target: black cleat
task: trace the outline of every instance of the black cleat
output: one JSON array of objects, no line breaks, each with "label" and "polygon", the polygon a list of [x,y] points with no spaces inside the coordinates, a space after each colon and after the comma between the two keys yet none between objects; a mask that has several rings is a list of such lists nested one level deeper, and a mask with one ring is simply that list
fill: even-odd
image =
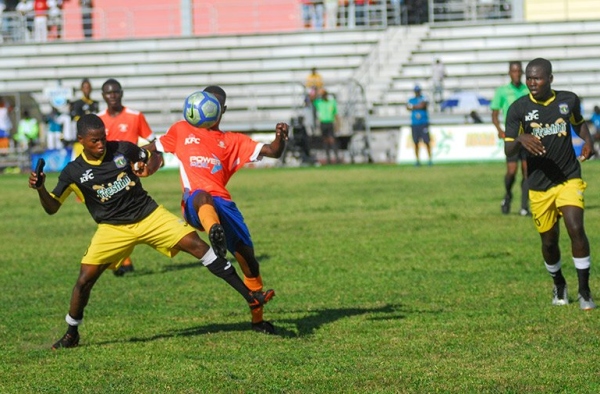
[{"label": "black cleat", "polygon": [[258,323],[252,323],[252,329],[253,331],[266,334],[271,335],[275,334],[275,328],[272,323],[262,320],[264,321],[262,321]]},{"label": "black cleat", "polygon": [[256,309],[264,305],[270,301],[275,295],[274,289],[270,289],[264,292],[256,291],[258,292],[251,292],[251,296],[253,297],[253,301],[248,303],[250,304],[249,305],[250,309]]},{"label": "black cleat", "polygon": [[133,265],[121,265],[117,270],[113,271],[113,274],[118,277],[122,277],[123,276],[127,273],[130,273],[134,271],[134,269]]},{"label": "black cleat", "polygon": [[506,195],[502,201],[501,205],[501,209],[502,213],[506,215],[509,214],[510,210],[511,200],[512,200],[511,196],[507,195]]},{"label": "black cleat", "polygon": [[79,343],[79,333],[74,336],[71,336],[73,335],[67,333],[51,347],[54,350],[62,348],[70,348],[77,347]]},{"label": "black cleat", "polygon": [[215,253],[218,257],[225,258],[227,253],[227,246],[225,237],[225,233],[223,228],[220,224],[216,223],[210,228],[209,235],[209,239],[212,247]]}]

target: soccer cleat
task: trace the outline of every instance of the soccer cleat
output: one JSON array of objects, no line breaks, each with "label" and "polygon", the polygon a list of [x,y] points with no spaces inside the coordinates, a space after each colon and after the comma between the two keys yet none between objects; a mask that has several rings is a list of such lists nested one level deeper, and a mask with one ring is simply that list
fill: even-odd
[{"label": "soccer cleat", "polygon": [[501,210],[504,215],[509,214],[510,210],[511,200],[512,200],[511,196],[507,195],[506,195],[502,201],[501,206]]},{"label": "soccer cleat", "polygon": [[249,305],[250,309],[256,309],[264,305],[270,301],[275,295],[275,293],[273,289],[269,289],[268,291],[262,292],[259,291],[250,293],[253,298],[253,302],[249,302]]},{"label": "soccer cleat", "polygon": [[565,284],[560,286],[555,285],[553,289],[553,294],[552,305],[562,306],[563,305],[567,305],[569,304],[567,292],[567,285]]},{"label": "soccer cleat", "polygon": [[258,332],[271,335],[275,334],[275,328],[272,323],[271,323],[267,321],[262,321],[258,323],[252,323],[251,328],[252,326],[252,330]]},{"label": "soccer cleat", "polygon": [[590,293],[588,293],[588,295],[587,299],[583,297],[580,293],[578,296],[580,307],[581,310],[591,310],[596,308],[596,304],[594,302]]},{"label": "soccer cleat", "polygon": [[209,235],[209,239],[212,247],[215,253],[218,257],[225,258],[227,253],[227,247],[224,229],[220,224],[216,223],[210,228]]},{"label": "soccer cleat", "polygon": [[531,214],[528,209],[522,208],[519,212],[520,216],[531,216]]},{"label": "soccer cleat", "polygon": [[79,333],[74,336],[70,334],[67,333],[51,347],[54,350],[62,348],[70,348],[77,347],[79,343]]},{"label": "soccer cleat", "polygon": [[130,265],[121,265],[117,270],[113,271],[113,274],[118,277],[124,276],[126,273],[130,273],[134,271],[134,268],[132,264]]}]

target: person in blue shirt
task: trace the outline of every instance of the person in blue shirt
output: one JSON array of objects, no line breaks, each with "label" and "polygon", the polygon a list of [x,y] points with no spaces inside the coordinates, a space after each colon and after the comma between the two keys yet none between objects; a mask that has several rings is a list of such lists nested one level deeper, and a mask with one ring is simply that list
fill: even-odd
[{"label": "person in blue shirt", "polygon": [[593,113],[589,121],[593,124],[595,133],[596,134],[600,133],[600,107],[596,105],[595,107],[594,105]]},{"label": "person in blue shirt", "polygon": [[416,164],[415,162],[416,167],[421,165],[419,154],[419,142],[422,141],[426,146],[429,160],[427,164],[432,165],[429,128],[428,101],[426,97],[421,94],[421,89],[419,85],[415,85],[414,90],[415,96],[409,99],[407,104],[407,108],[411,113],[411,120],[412,136],[415,148]]}]

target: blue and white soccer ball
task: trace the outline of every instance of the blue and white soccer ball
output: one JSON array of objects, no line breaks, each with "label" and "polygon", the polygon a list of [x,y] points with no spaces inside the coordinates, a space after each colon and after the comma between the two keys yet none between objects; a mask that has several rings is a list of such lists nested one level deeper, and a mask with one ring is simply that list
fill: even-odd
[{"label": "blue and white soccer ball", "polygon": [[188,96],[184,101],[183,115],[186,121],[193,126],[201,128],[210,128],[218,121],[221,115],[221,106],[217,98],[211,93],[201,91],[197,91]]}]

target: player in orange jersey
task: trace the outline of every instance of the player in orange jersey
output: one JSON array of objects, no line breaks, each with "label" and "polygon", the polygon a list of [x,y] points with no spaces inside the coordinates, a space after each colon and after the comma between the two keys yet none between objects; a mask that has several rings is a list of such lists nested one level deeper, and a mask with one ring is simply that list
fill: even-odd
[{"label": "player in orange jersey", "polygon": [[[105,124],[107,141],[127,141],[137,145],[140,137],[150,142],[156,139],[142,112],[125,107],[122,103],[123,91],[120,83],[115,79],[110,78],[102,86],[102,95],[107,105],[106,109],[97,114]],[[133,264],[129,256],[123,263],[114,273],[118,277],[134,270]]]},{"label": "player in orange jersey", "polygon": [[[244,273],[244,282],[251,291],[259,291],[264,287],[250,234],[242,216],[226,187],[230,177],[247,163],[258,161],[263,157],[279,158],[283,153],[288,135],[288,124],[278,123],[275,130],[276,134],[275,139],[269,144],[260,143],[241,133],[220,131],[220,120],[209,129],[196,128],[183,120],[172,125],[167,132],[150,145],[149,149],[176,154],[181,163],[180,172],[183,191],[182,205],[184,217],[189,224],[198,229],[209,233],[209,239],[217,255],[224,257],[228,249],[235,257]],[[263,319],[263,305],[250,305],[252,316],[252,327],[254,331],[270,334],[275,333],[274,325]],[[225,104],[226,94],[220,86],[210,86],[203,90],[216,96],[222,106],[221,117],[227,109]],[[275,295],[268,293],[269,298]]]}]

